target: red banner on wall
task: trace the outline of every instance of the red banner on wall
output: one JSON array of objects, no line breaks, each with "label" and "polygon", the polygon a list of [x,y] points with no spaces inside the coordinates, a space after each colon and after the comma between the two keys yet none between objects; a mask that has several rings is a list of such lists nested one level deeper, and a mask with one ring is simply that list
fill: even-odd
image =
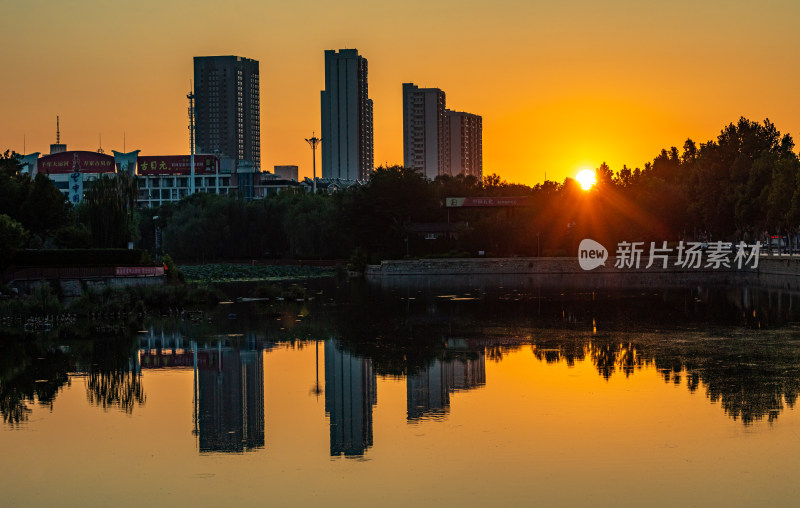
[{"label": "red banner on wall", "polygon": [[116,173],[116,168],[113,156],[95,152],[87,151],[67,151],[41,157],[38,161],[38,171],[45,174],[60,174],[73,173],[76,163],[80,173]]},{"label": "red banner on wall", "polygon": [[508,207],[527,206],[529,203],[529,198],[525,196],[520,197],[449,197],[445,199],[445,203],[446,207]]},{"label": "red banner on wall", "polygon": [[165,271],[163,266],[138,266],[134,267],[115,267],[115,276],[164,276]]}]

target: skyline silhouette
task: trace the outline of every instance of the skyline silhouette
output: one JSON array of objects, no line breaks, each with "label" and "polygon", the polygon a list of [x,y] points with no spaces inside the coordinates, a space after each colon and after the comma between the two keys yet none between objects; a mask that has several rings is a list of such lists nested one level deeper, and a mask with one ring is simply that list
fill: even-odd
[{"label": "skyline silhouette", "polygon": [[[786,0],[760,5],[733,1],[720,10],[717,5],[632,5],[620,2],[602,7],[584,0],[562,5],[505,2],[495,5],[459,5],[450,1],[437,1],[423,18],[413,4],[365,7],[349,1],[337,6],[315,6],[311,17],[305,5],[276,5],[243,1],[235,7],[202,1],[193,3],[191,9],[170,5],[107,5],[85,0],[69,6],[13,3],[0,23],[10,40],[21,41],[2,50],[7,69],[15,69],[15,78],[4,82],[0,105],[12,120],[0,125],[2,149],[42,153],[55,139],[54,117],[60,114],[63,139],[72,149],[96,150],[101,135],[104,149],[143,149],[143,154],[188,153],[185,96],[190,87],[193,56],[234,54],[256,59],[262,64],[261,127],[263,169],[278,164],[298,164],[300,177],[311,175],[311,154],[303,139],[320,128],[319,93],[324,84],[324,49],[355,48],[370,61],[370,93],[375,105],[375,165],[402,163],[402,83],[411,81],[446,90],[453,103],[464,104],[484,118],[484,174],[497,173],[507,180],[531,185],[548,178],[559,182],[582,168],[641,166],[663,147],[681,146],[687,137],[697,140],[713,139],[720,126],[744,116],[758,120],[768,118],[796,137],[800,128],[800,100],[792,89],[800,71],[790,64],[800,53],[800,37],[791,23],[800,15],[800,4]],[[118,30],[113,20],[121,17],[144,20],[141,30]],[[409,29],[402,36],[384,27],[387,20]],[[222,42],[214,35],[235,24],[237,30]],[[31,33],[23,19],[36,19],[36,36]],[[458,27],[443,35],[441,25]]]}]

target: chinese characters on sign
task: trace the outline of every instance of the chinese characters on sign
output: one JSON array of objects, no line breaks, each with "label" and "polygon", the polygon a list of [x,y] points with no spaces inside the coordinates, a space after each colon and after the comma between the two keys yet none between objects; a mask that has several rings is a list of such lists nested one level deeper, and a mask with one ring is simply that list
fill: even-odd
[{"label": "chinese characters on sign", "polygon": [[83,178],[83,174],[78,171],[74,171],[76,172],[71,173],[69,178],[68,185],[69,186],[68,193],[68,198],[71,203],[76,204],[80,202],[83,196],[83,191],[84,185]]},{"label": "chinese characters on sign", "polygon": [[115,267],[115,276],[163,276],[165,272],[164,267],[160,266],[138,266],[134,267]]},{"label": "chinese characters on sign", "polygon": [[[674,248],[668,247],[665,241],[658,247],[655,242],[650,242],[647,265],[643,268],[648,269],[655,265],[664,269],[668,268],[671,256],[676,257],[671,266],[692,269],[714,269],[735,267],[739,269],[746,268],[757,269],[761,245],[758,242],[752,245],[748,245],[743,242],[736,244],[720,241],[707,243],[701,242],[681,242]],[[629,242],[623,241],[617,245],[615,268],[631,268],[640,269],[642,262],[642,256],[645,252],[645,242]]]},{"label": "chinese characters on sign", "polygon": [[[113,161],[103,160],[99,161],[91,160],[83,160],[81,163],[81,169],[92,169],[101,168],[109,171],[113,171]],[[42,161],[38,166],[44,170],[61,169],[67,168],[72,166],[72,161]]]},{"label": "chinese characters on sign", "polygon": [[69,174],[74,172],[78,168],[81,173],[112,173],[116,172],[115,162],[113,157],[105,154],[83,151],[72,151],[46,155],[39,159],[38,164],[38,171],[47,174]]},{"label": "chinese characters on sign", "polygon": [[[138,156],[138,175],[189,175],[191,172],[191,161],[190,156]],[[214,174],[219,171],[219,162],[216,158],[205,156],[195,156],[195,174]]]}]

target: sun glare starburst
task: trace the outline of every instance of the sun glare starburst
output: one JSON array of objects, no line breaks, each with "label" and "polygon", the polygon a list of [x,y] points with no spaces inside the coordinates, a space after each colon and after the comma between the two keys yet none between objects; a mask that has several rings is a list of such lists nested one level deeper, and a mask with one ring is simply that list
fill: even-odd
[{"label": "sun glare starburst", "polygon": [[588,190],[595,185],[596,181],[596,176],[594,171],[589,169],[585,169],[578,172],[575,179],[579,184],[583,190]]}]

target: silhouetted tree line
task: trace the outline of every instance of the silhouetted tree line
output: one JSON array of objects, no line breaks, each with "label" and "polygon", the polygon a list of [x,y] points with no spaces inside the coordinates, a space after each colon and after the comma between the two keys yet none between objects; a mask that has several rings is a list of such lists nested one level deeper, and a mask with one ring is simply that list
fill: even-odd
[{"label": "silhouetted tree line", "polygon": [[[698,145],[689,138],[681,148],[664,149],[641,169],[624,166],[615,172],[604,163],[597,170],[597,185],[587,193],[570,177],[560,183],[549,181],[531,187],[506,182],[494,173],[480,181],[471,176],[442,176],[430,182],[418,171],[397,166],[377,168],[367,184],[329,195],[285,192],[249,203],[237,196],[193,195],[175,204],[134,211],[135,182],[124,177],[99,180],[89,189],[85,200],[73,209],[44,175],[32,179],[19,174],[19,166],[8,152],[0,160],[0,258],[14,248],[43,246],[66,247],[123,247],[131,239],[144,248],[154,249],[158,233],[161,250],[182,261],[200,262],[221,259],[300,258],[353,258],[363,262],[408,256],[443,255],[474,255],[483,250],[486,256],[543,255],[573,255],[579,241],[587,236],[612,245],[620,241],[675,241],[681,239],[762,241],[768,233],[795,236],[800,232],[800,166],[790,134],[782,135],[769,120],[759,123],[744,118],[725,127],[715,139]],[[446,208],[445,197],[519,196],[528,198],[529,206],[508,208]],[[439,233],[433,241],[418,232],[420,223]]]},{"label": "silhouetted tree line", "polygon": [[[622,240],[637,241],[717,240],[752,242],[765,239],[766,233],[796,236],[800,229],[800,167],[791,136],[781,134],[769,120],[759,123],[744,118],[725,127],[716,139],[698,145],[689,138],[680,151],[675,147],[664,150],[642,168],[623,167],[614,173],[605,163],[596,169],[598,184],[587,193],[570,177],[559,183],[548,181],[532,187],[505,182],[494,173],[479,181],[473,177],[443,176],[429,182],[417,171],[397,166],[377,168],[368,184],[332,195],[284,194],[248,203],[233,197],[198,195],[149,213],[159,216],[158,221],[142,220],[142,238],[153,243],[154,225],[162,229],[165,250],[184,262],[228,258],[357,258],[373,262],[381,259],[431,255],[474,255],[483,250],[486,256],[543,255],[573,255],[580,239],[589,237],[612,245]],[[445,208],[445,197],[517,196],[528,197],[528,206],[509,208]],[[426,239],[413,227],[424,222],[440,232],[435,240]]]}]

